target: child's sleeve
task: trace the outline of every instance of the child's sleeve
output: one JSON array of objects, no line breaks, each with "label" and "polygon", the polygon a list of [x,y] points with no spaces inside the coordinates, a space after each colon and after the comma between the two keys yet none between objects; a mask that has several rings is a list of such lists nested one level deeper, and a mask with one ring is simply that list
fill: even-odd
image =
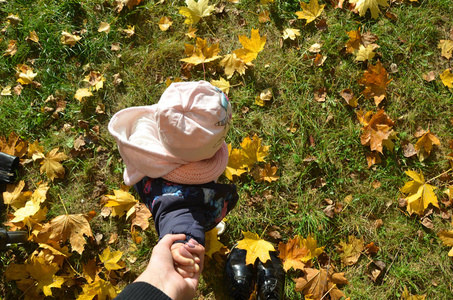
[{"label": "child's sleeve", "polygon": [[205,246],[205,218],[204,216],[202,202],[196,201],[188,201],[181,196],[175,195],[163,195],[156,198],[153,202],[152,209],[152,213],[155,224],[155,226],[160,238],[161,238],[167,234],[177,234],[182,233],[186,235],[186,242],[192,238],[202,245]]}]

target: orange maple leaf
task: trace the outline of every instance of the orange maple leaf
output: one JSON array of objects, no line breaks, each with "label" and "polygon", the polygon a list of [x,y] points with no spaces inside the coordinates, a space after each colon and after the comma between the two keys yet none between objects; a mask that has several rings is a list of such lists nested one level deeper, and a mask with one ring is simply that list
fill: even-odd
[{"label": "orange maple leaf", "polygon": [[393,143],[392,141],[395,137],[394,133],[392,129],[394,122],[389,118],[385,112],[381,108],[376,114],[372,115],[372,112],[368,112],[364,115],[362,111],[357,112],[357,116],[360,122],[364,127],[362,128],[361,143],[365,146],[370,146],[371,151],[377,151],[383,154],[383,146],[392,151],[393,149]]},{"label": "orange maple leaf", "polygon": [[360,46],[360,45],[364,44],[362,42],[362,37],[360,31],[360,29],[353,31],[355,30],[347,32],[348,35],[350,39],[349,39],[345,45],[346,49],[346,52],[351,53],[352,53],[357,50],[359,50]]},{"label": "orange maple leaf", "polygon": [[386,96],[386,86],[393,80],[388,78],[388,73],[382,65],[379,60],[374,66],[370,64],[367,71],[364,72],[364,76],[359,80],[359,84],[365,86],[365,90],[361,92],[365,97],[367,99],[374,98],[375,104],[377,106],[383,101]]},{"label": "orange maple leaf", "polygon": [[330,295],[330,299],[334,300],[338,300],[345,296],[343,292],[338,289],[337,285],[342,284],[348,284],[348,280],[344,277],[344,273],[334,273],[333,268],[317,270],[319,269],[306,268],[304,270],[305,276],[295,279],[294,280],[296,284],[295,291],[301,292],[305,295],[309,295],[312,297],[308,299],[322,299],[327,293]]},{"label": "orange maple leaf", "polygon": [[289,240],[287,244],[280,242],[278,246],[279,253],[279,257],[282,259],[283,265],[284,270],[287,271],[291,268],[295,269],[304,270],[306,264],[301,260],[308,255],[309,249],[301,247],[300,239],[299,235],[294,238]]},{"label": "orange maple leaf", "polygon": [[432,133],[431,133],[429,129],[426,133],[421,136],[415,145],[415,150],[417,151],[420,161],[422,161],[427,157],[429,156],[433,147],[433,145],[440,145],[440,140]]}]

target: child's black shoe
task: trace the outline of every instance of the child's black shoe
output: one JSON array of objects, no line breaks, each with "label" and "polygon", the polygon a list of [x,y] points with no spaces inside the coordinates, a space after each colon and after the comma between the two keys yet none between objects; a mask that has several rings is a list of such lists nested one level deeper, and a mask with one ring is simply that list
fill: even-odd
[{"label": "child's black shoe", "polygon": [[253,290],[254,268],[253,264],[246,265],[246,250],[240,249],[233,247],[233,248],[227,259],[226,264],[224,270],[224,274],[229,296],[235,300],[248,300]]},{"label": "child's black shoe", "polygon": [[283,269],[282,263],[276,252],[270,252],[271,259],[263,263],[258,259],[256,262],[257,282],[257,288],[258,300],[280,300],[284,299],[285,273]]}]

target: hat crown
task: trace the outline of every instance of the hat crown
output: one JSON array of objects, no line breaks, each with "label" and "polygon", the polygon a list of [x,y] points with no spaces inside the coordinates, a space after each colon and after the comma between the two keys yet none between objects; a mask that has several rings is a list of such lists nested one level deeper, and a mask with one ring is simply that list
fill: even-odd
[{"label": "hat crown", "polygon": [[229,128],[229,122],[231,118],[231,106],[226,96],[217,88],[205,81],[187,82],[172,83],[163,94],[157,104],[156,116],[155,116],[158,128],[159,139],[166,150],[173,155],[187,161],[198,161],[210,158],[219,150],[223,143]]}]

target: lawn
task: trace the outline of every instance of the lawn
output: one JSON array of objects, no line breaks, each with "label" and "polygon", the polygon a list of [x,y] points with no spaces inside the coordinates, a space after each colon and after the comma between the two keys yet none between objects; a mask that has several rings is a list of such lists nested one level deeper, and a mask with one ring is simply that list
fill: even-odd
[{"label": "lawn", "polygon": [[[453,44],[453,6],[450,0],[371,0],[353,5],[354,0],[254,1],[249,0],[206,2],[201,20],[180,14],[197,3],[163,0],[62,0],[0,0],[0,150],[21,157],[16,183],[3,187],[2,223],[10,230],[28,230],[32,239],[25,245],[13,245],[0,253],[0,299],[110,299],[142,272],[158,239],[152,219],[140,218],[138,195],[123,184],[123,162],[107,126],[112,115],[126,107],[155,104],[170,82],[207,80],[225,90],[233,106],[233,119],[226,141],[230,146],[230,165],[219,181],[237,185],[241,200],[226,219],[227,231],[218,239],[225,247],[207,258],[196,299],[225,299],[222,271],[228,250],[249,231],[280,249],[295,239],[317,241],[314,250],[323,246],[323,253],[306,259],[306,268],[286,270],[286,299],[337,299],[340,292],[351,299],[408,299],[409,295],[425,295],[427,299],[453,299],[451,250],[453,187],[453,76],[451,72]],[[309,284],[296,288],[296,281],[314,270],[342,275],[347,282],[333,286],[331,277],[316,286],[308,276]],[[134,196],[127,205],[138,210],[127,219],[123,208],[108,208],[105,203],[121,194]],[[58,236],[56,223],[63,218],[80,220],[85,226]],[[255,147],[256,159],[242,164],[247,145]],[[380,3],[375,8],[367,9],[366,3]]]}]

